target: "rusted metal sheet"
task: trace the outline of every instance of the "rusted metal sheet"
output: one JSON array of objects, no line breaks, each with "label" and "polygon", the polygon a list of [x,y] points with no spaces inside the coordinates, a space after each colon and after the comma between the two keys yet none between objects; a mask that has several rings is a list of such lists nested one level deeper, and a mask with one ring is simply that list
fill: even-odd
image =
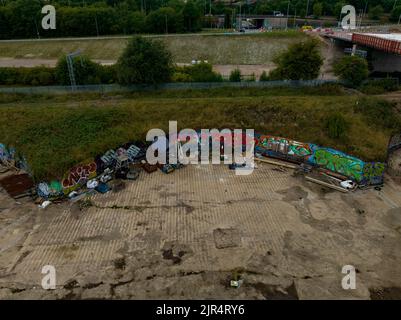
[{"label": "rusted metal sheet", "polygon": [[23,174],[15,174],[9,175],[5,177],[0,180],[0,184],[7,192],[11,197],[17,197],[27,193],[28,192],[34,187],[34,183],[31,177],[26,173],[21,173]]},{"label": "rusted metal sheet", "polygon": [[397,54],[401,54],[401,38],[394,37],[392,34],[386,35],[376,34],[378,35],[370,34],[362,34],[354,33],[352,39],[353,42],[380,50],[386,52]]}]

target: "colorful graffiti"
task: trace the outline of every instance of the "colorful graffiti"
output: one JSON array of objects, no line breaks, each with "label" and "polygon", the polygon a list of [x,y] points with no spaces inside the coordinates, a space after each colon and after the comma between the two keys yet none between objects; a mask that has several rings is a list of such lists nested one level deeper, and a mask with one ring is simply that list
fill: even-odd
[{"label": "colorful graffiti", "polygon": [[300,162],[305,162],[313,166],[318,166],[339,174],[343,175],[361,184],[382,184],[383,178],[385,167],[385,163],[366,163],[362,160],[334,149],[322,147],[314,144],[299,142],[285,138],[267,135],[256,134],[256,145],[255,150],[262,155],[272,157]]},{"label": "colorful graffiti", "polygon": [[365,163],[363,170],[363,177],[365,181],[364,182],[368,184],[379,184],[383,182],[383,177],[385,170],[386,167],[384,163],[377,162],[375,163],[371,162],[373,163]]},{"label": "colorful graffiti", "polygon": [[271,136],[265,135],[257,135],[256,151],[264,153],[265,152],[267,153],[272,152],[302,158],[308,158],[312,153],[309,144],[295,141],[280,137]]},{"label": "colorful graffiti", "polygon": [[359,182],[363,181],[363,172],[364,162],[357,158],[348,155],[342,152],[333,149],[327,148],[323,148],[312,144],[313,156],[308,159],[308,162],[313,165],[317,165],[324,168],[337,173],[341,174]]},{"label": "colorful graffiti", "polygon": [[95,162],[91,162],[89,163],[76,166],[69,170],[62,181],[62,185],[64,194],[68,194],[81,186],[89,180],[97,176],[96,170],[97,166]]}]

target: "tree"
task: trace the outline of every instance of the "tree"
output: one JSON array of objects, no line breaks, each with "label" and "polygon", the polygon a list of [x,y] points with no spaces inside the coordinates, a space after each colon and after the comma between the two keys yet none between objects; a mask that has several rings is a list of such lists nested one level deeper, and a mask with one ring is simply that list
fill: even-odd
[{"label": "tree", "polygon": [[135,35],[129,42],[127,46],[117,62],[117,74],[119,82],[120,83],[125,85],[142,83],[147,84],[153,84],[166,82],[170,81],[173,70],[171,53],[166,49],[162,42],[141,37]]},{"label": "tree", "polygon": [[394,8],[391,13],[390,20],[394,22],[398,22],[401,15],[401,6],[398,6]]},{"label": "tree", "polygon": [[336,76],[354,86],[359,86],[363,81],[367,79],[368,75],[369,75],[368,64],[366,60],[360,57],[356,56],[345,56],[335,64],[333,69]]},{"label": "tree", "polygon": [[289,47],[287,51],[275,57],[273,61],[278,67],[270,72],[269,77],[272,80],[309,80],[317,78],[319,75],[321,66],[324,63],[319,50],[319,45],[318,41],[314,39],[311,39],[306,41],[294,44]]},{"label": "tree", "polygon": [[318,17],[322,16],[323,12],[323,4],[318,2],[313,5],[313,14],[316,18],[320,18]]},{"label": "tree", "polygon": [[201,12],[200,8],[196,5],[194,1],[190,0],[185,3],[184,9],[183,7],[182,13],[184,21],[184,26],[185,30],[191,32],[200,30],[200,24]]},{"label": "tree", "polygon": [[384,12],[384,10],[382,6],[380,4],[369,9],[369,18],[373,20],[380,20]]},{"label": "tree", "polygon": [[241,71],[239,69],[235,69],[231,71],[229,77],[229,81],[234,82],[241,82]]},{"label": "tree", "polygon": [[165,7],[151,12],[146,18],[146,24],[149,32],[154,33],[170,33],[181,32],[183,29],[183,18],[182,14],[178,13],[172,8]]}]

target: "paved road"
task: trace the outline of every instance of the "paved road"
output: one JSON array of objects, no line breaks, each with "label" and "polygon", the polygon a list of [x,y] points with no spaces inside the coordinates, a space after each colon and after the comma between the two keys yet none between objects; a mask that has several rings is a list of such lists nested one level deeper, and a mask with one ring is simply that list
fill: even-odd
[{"label": "paved road", "polygon": [[[130,39],[133,35],[127,36],[110,36],[88,37],[74,37],[52,38],[28,39],[16,39],[0,40],[0,43],[7,43],[30,42],[38,42],[61,41],[76,41],[99,40],[122,39]],[[244,35],[244,33],[232,32],[213,32],[209,33],[200,33],[170,34],[148,35],[139,34],[140,36],[150,38],[173,37],[184,37],[205,36],[228,35],[232,36],[239,35]]]}]

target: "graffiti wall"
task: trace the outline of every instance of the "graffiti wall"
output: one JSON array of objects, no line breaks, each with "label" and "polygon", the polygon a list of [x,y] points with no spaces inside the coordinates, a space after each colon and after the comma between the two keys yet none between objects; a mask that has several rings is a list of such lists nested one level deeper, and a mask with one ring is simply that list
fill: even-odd
[{"label": "graffiti wall", "polygon": [[285,138],[267,135],[255,134],[256,140],[255,150],[263,155],[275,157],[282,158],[299,162],[305,162],[312,155],[312,151],[309,144],[305,143],[299,142]]},{"label": "graffiti wall", "polygon": [[285,138],[267,135],[262,135],[258,134],[256,137],[256,146],[255,151],[265,156],[278,158],[302,163],[307,163],[313,166],[317,166],[345,176],[361,184],[382,184],[383,178],[385,167],[385,163],[367,163],[357,158],[337,150],[318,146],[314,144],[299,142]]},{"label": "graffiti wall", "polygon": [[319,166],[321,167],[348,177],[356,181],[361,182],[363,179],[363,172],[364,162],[357,158],[351,156],[339,151],[329,148],[320,147],[316,145],[310,145],[313,151],[313,155],[308,159],[308,163]]},{"label": "graffiti wall", "polygon": [[96,170],[97,166],[95,162],[90,162],[90,163],[78,165],[72,168],[67,172],[62,181],[62,186],[64,194],[68,194],[78,188],[84,184],[89,180],[95,178],[97,174]]}]

